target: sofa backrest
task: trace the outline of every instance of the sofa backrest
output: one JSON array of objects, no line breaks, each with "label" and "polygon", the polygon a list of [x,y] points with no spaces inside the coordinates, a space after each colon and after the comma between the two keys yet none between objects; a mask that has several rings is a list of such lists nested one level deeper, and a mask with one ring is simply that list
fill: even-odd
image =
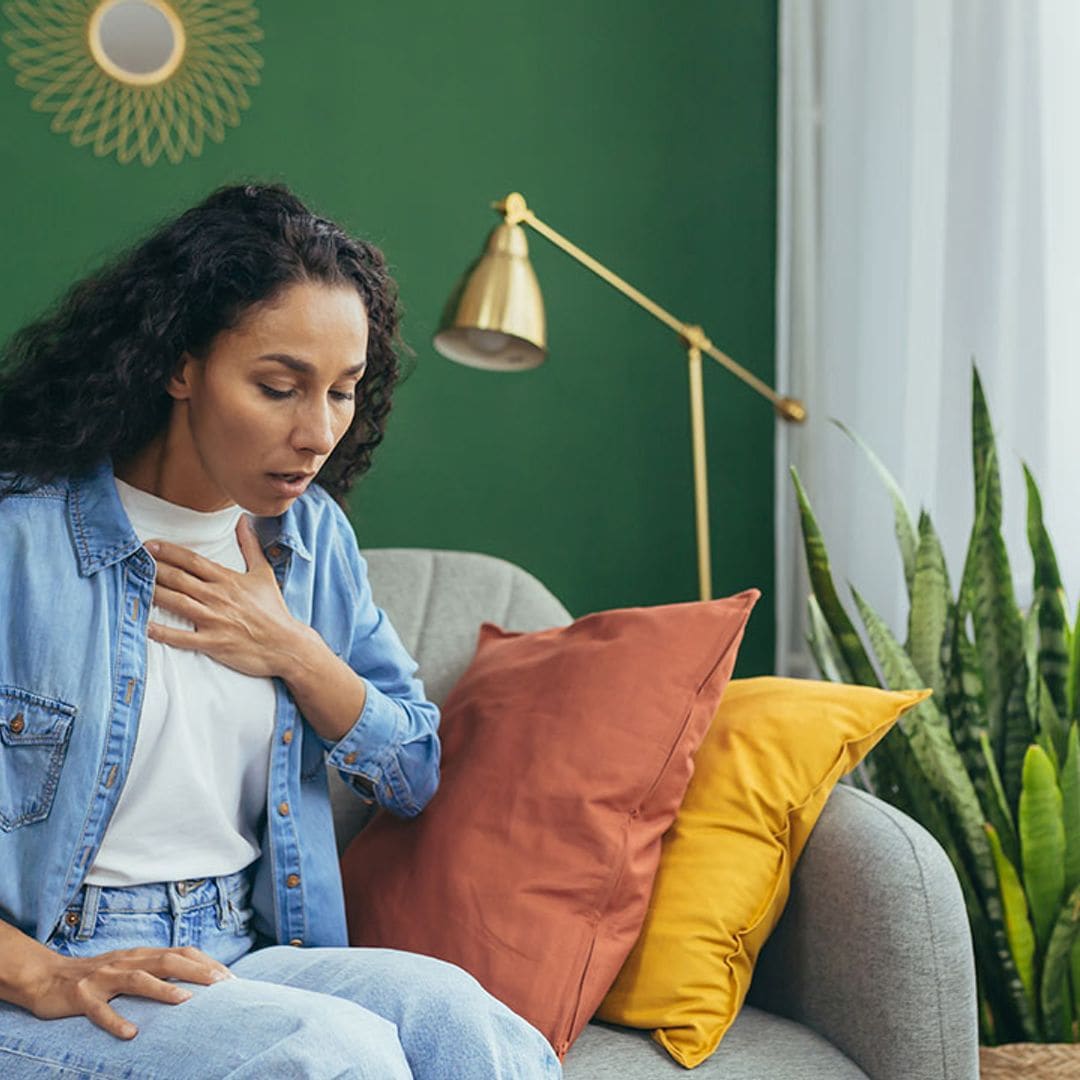
[{"label": "sofa backrest", "polygon": [[[375,602],[385,611],[409,653],[416,658],[428,697],[440,705],[474,656],[479,626],[487,620],[505,629],[527,632],[570,623],[572,617],[547,588],[528,572],[505,560],[478,553],[417,549],[386,548],[364,551]],[[371,816],[361,801],[347,789],[334,769],[328,771],[339,852]]]}]

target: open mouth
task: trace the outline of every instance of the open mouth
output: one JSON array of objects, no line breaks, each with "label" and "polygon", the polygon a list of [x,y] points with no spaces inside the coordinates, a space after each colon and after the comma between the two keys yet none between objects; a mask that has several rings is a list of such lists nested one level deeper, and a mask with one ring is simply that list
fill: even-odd
[{"label": "open mouth", "polygon": [[281,491],[289,495],[296,495],[301,494],[315,474],[310,472],[299,472],[297,473],[267,473],[271,483]]}]

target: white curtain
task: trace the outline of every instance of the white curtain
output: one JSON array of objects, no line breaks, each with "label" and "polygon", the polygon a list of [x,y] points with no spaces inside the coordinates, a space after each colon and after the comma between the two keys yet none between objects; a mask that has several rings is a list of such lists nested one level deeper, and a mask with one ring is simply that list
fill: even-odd
[{"label": "white curtain", "polygon": [[808,405],[807,425],[777,433],[777,672],[801,675],[814,673],[804,641],[807,586],[789,465],[797,466],[824,533],[838,587],[845,598],[850,581],[903,639],[908,606],[892,526],[891,503],[861,452],[828,419],[837,418],[862,435],[894,474],[914,516],[925,507],[943,540],[953,586],[960,574],[973,514],[970,444],[971,360],[978,365],[994,421],[1002,474],[1006,539],[1021,604],[1031,601],[1031,561],[1026,538],[1026,498],[1020,461],[1028,463],[1041,487],[1046,518],[1073,611],[1080,586],[1080,102],[1080,0],[780,0],[779,241],[777,303],[778,383]]}]

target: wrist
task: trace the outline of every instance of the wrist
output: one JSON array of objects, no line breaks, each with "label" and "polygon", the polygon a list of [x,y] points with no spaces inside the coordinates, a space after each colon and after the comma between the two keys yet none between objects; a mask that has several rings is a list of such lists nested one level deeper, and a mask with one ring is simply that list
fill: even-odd
[{"label": "wrist", "polygon": [[297,620],[292,632],[284,643],[277,666],[279,675],[294,695],[303,695],[309,688],[318,683],[318,673],[329,649],[319,633],[311,627]]},{"label": "wrist", "polygon": [[281,676],[301,713],[320,737],[333,743],[339,742],[355,724],[365,707],[366,687],[363,678],[329,647],[318,632],[305,624],[294,640],[293,650],[287,658],[287,668]]},{"label": "wrist", "polygon": [[36,941],[32,946],[28,945],[18,949],[16,955],[6,957],[6,963],[0,966],[0,999],[30,1011],[34,1013],[38,1000],[49,984],[51,972],[66,959]]}]

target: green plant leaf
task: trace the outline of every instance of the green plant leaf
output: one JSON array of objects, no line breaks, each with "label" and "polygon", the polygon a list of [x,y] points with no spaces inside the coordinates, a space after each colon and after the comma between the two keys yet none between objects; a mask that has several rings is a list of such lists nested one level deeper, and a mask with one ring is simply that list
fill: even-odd
[{"label": "green plant leaf", "polygon": [[808,597],[808,611],[810,632],[807,639],[821,676],[828,681],[850,683],[854,682],[851,672],[825,619],[815,595],[811,593]]},{"label": "green plant leaf", "polygon": [[1076,887],[1055,911],[1042,969],[1041,990],[1041,1003],[1045,1040],[1052,1042],[1071,1041],[1072,1035],[1067,1020],[1069,1013],[1066,1003],[1065,995],[1070,957],[1080,929],[1080,887]]},{"label": "green plant leaf", "polygon": [[1069,650],[1069,672],[1067,692],[1068,699],[1068,710],[1065,714],[1065,719],[1074,720],[1080,719],[1080,602],[1078,602],[1076,621],[1072,627],[1071,641],[1072,646]]},{"label": "green plant leaf", "polygon": [[[984,502],[980,507],[971,535],[958,607],[962,618],[965,611],[971,613],[980,672],[986,697],[987,726],[992,744],[999,756],[999,766],[1003,764],[1000,741],[1005,725],[1013,682],[1023,651],[1023,621],[1016,602],[1009,561],[999,522],[994,520],[984,501],[993,484],[985,477],[982,486]],[[995,468],[992,444],[988,451],[987,469]]]},{"label": "green plant leaf", "polygon": [[1023,676],[1017,675],[1014,685],[1022,678],[1027,713],[1031,726],[1035,730],[1039,730],[1039,706],[1040,702],[1038,658],[1039,648],[1039,604],[1037,600],[1023,619],[1022,632],[1022,643],[1025,668]]},{"label": "green plant leaf", "polygon": [[1007,857],[1014,866],[1019,865],[1019,847],[1012,811],[1004,792],[994,754],[990,746],[984,720],[981,679],[978,672],[973,646],[968,638],[964,622],[951,616],[949,622],[953,646],[948,650],[949,678],[945,701],[951,735],[975,789],[986,819],[994,826]]},{"label": "green plant leaf", "polygon": [[[852,585],[851,592],[884,678],[884,686],[895,690],[928,688],[926,682],[916,669],[907,653],[884,621],[865,600]],[[948,735],[947,724],[934,699],[930,697],[907,711],[901,717],[898,724],[902,729],[909,726],[908,722],[918,713]]]},{"label": "green plant leaf", "polygon": [[1060,773],[1060,784],[1063,808],[1063,821],[1065,836],[1065,891],[1070,892],[1080,884],[1080,737],[1075,720],[1070,726],[1067,741],[1067,750]]},{"label": "green plant leaf", "polygon": [[912,662],[926,685],[933,689],[939,700],[944,700],[947,680],[942,665],[942,657],[950,613],[953,606],[944,554],[929,515],[924,512],[920,515],[919,534],[908,627],[908,649]]},{"label": "green plant leaf", "polygon": [[873,754],[888,748],[890,773],[897,778],[898,788],[892,802],[921,823],[941,844],[957,873],[971,927],[979,984],[992,1011],[994,1035],[1002,1041],[1023,1041],[1038,1039],[1036,1012],[1016,968],[1005,929],[1004,914],[991,856],[988,879],[984,877],[984,868],[969,853],[956,819],[943,793],[932,788],[917,759],[904,732],[897,725],[876,747]]},{"label": "green plant leaf", "polygon": [[1021,656],[1013,683],[1013,690],[996,750],[1006,797],[1014,815],[1018,812],[1025,756],[1030,745],[1035,741],[1036,731],[1030,720],[1027,702],[1027,663]]},{"label": "green plant leaf", "polygon": [[[959,825],[961,836],[974,868],[978,887],[983,898],[997,895],[997,879],[989,844],[984,828],[984,816],[977,793],[951,736],[946,722],[933,699],[928,698],[912,708],[897,723],[907,737],[913,755],[931,788],[946,802]],[[854,598],[888,687],[892,689],[908,689],[921,686],[921,681],[910,660],[885,623],[853,588]]]},{"label": "green plant leaf", "polygon": [[952,637],[948,655],[948,683],[945,699],[952,735],[961,753],[965,758],[976,753],[979,733],[986,731],[985,716],[985,700],[974,648],[967,635],[965,624],[955,611],[949,621]]},{"label": "green plant leaf", "polygon": [[987,790],[985,795],[978,789],[981,804],[989,821],[994,827],[1007,857],[1014,866],[1020,866],[1019,841],[1015,825],[1015,821],[1008,803],[985,730],[979,732],[979,748],[982,754],[986,769]]},{"label": "green plant leaf", "polygon": [[[1072,626],[1066,617],[1064,624],[1065,646],[1067,661],[1066,686],[1066,709],[1060,713],[1063,722],[1071,721],[1070,711],[1072,703],[1069,693],[1070,688],[1069,681],[1072,674],[1072,660],[1076,643]],[[1063,598],[1063,608],[1065,603]]]},{"label": "green plant leaf", "polygon": [[1067,728],[1058,714],[1045,680],[1040,675],[1039,682],[1039,700],[1038,717],[1039,737],[1048,750],[1058,772],[1067,752]]},{"label": "green plant leaf", "polygon": [[1038,657],[1039,667],[1059,716],[1068,717],[1068,704],[1066,691],[1069,667],[1068,628],[1062,583],[1054,550],[1043,520],[1041,499],[1037,484],[1025,463],[1023,469],[1027,491],[1027,532],[1034,563],[1033,595],[1040,608],[1039,627],[1040,636]]},{"label": "green plant leaf", "polygon": [[[1018,672],[1014,682],[1014,694],[1021,684],[1024,688],[1024,703],[1029,724],[1025,730],[1025,745],[1033,737],[1046,751],[1058,772],[1065,755],[1067,730],[1059,718],[1048,688],[1040,670],[1040,643],[1041,605],[1037,600],[1032,606],[1024,620],[1023,634],[1024,672]],[[1011,701],[1010,706],[1019,708],[1017,703]]]},{"label": "green plant leaf", "polygon": [[1074,941],[1070,954],[1070,980],[1072,988],[1072,1010],[1074,1018],[1080,1019],[1080,939]]},{"label": "green plant leaf", "polygon": [[1002,509],[1001,486],[997,463],[997,452],[989,410],[977,368],[973,363],[972,370],[972,438],[973,472],[976,486],[975,495],[976,515],[983,506],[992,525],[1000,526]]},{"label": "green plant leaf", "polygon": [[857,769],[853,775],[859,786],[914,817],[919,812],[912,802],[897,758],[898,742],[901,738],[899,731],[894,726],[863,760],[861,769]]},{"label": "green plant leaf", "polygon": [[1043,749],[1037,745],[1031,745],[1024,758],[1022,787],[1019,804],[1019,830],[1023,879],[1040,954],[1045,951],[1064,896],[1065,878],[1065,839],[1062,798],[1051,761]]},{"label": "green plant leaf", "polygon": [[1007,937],[1018,974],[1029,996],[1032,1008],[1036,1008],[1035,966],[1035,937],[1030,920],[1025,893],[1014,865],[1006,856],[997,833],[991,824],[987,824],[986,829],[996,868],[1004,913]]},{"label": "green plant leaf", "polygon": [[811,586],[825,620],[855,683],[866,685],[881,686],[856,630],[840,601],[833,582],[824,541],[805,491],[794,467],[791,472],[800,510],[800,521],[808,570]]},{"label": "green plant leaf", "polygon": [[854,432],[837,419],[831,422],[861,449],[878,475],[888,492],[893,503],[894,515],[894,530],[900,550],[909,598],[912,594],[916,567],[918,542],[903,494],[890,472],[868,445]]}]

